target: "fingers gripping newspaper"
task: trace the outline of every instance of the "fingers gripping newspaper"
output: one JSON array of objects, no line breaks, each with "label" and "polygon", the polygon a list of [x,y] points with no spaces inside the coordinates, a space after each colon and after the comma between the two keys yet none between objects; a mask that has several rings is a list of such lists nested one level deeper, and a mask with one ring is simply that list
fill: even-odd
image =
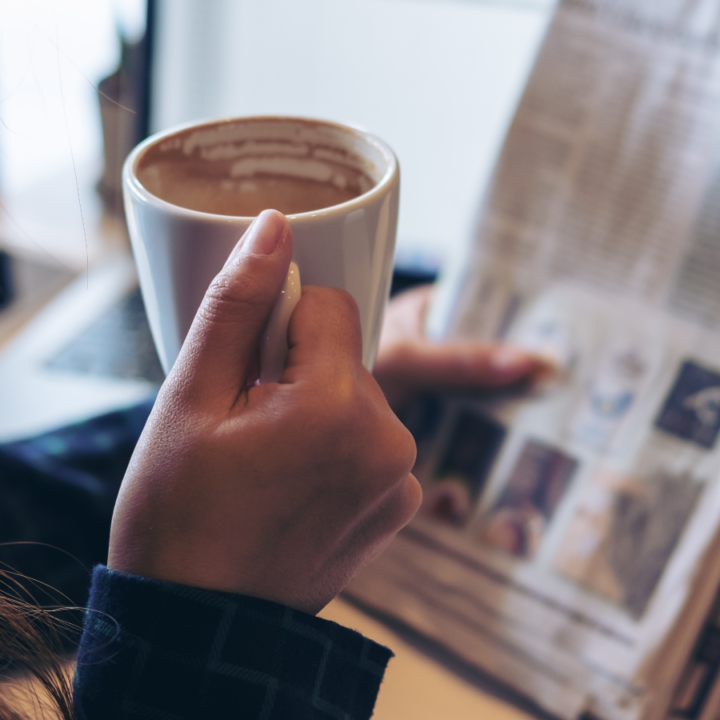
[{"label": "fingers gripping newspaper", "polygon": [[483,202],[469,252],[441,281],[428,329],[438,337],[503,339],[545,355],[558,369],[551,379],[511,394],[422,398],[405,418],[418,439],[417,473],[426,494],[420,514],[380,559],[350,584],[349,594],[403,620],[564,719],[587,713],[609,720],[655,719],[669,716],[714,720],[720,713],[720,691],[715,683],[720,659],[720,604],[713,605],[720,581],[720,43],[720,4],[715,0],[562,0],[552,21],[507,136]]}]

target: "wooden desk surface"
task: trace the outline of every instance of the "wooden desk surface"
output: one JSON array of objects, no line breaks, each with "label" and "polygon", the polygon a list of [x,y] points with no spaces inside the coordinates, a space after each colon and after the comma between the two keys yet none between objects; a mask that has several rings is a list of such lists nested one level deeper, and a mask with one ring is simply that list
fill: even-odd
[{"label": "wooden desk surface", "polygon": [[321,612],[320,616],[356,630],[393,650],[395,657],[391,660],[383,682],[373,716],[374,720],[481,720],[531,720],[532,716],[475,686],[415,648],[390,628],[361,611],[342,598],[337,598]]}]

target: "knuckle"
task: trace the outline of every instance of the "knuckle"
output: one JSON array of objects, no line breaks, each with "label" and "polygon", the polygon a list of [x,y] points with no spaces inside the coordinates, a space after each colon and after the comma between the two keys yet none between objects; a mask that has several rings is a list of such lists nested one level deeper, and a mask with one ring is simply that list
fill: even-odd
[{"label": "knuckle", "polygon": [[305,296],[312,302],[324,308],[325,312],[331,312],[343,316],[359,314],[357,303],[351,294],[344,289],[320,286],[310,286],[305,289]]},{"label": "knuckle", "polygon": [[268,303],[261,283],[254,282],[251,278],[245,278],[241,281],[226,272],[220,272],[211,283],[199,311],[203,317],[209,320],[216,321],[227,319],[233,319],[234,315],[241,310],[244,312],[253,307],[263,307]]},{"label": "knuckle", "polygon": [[390,487],[403,480],[412,469],[414,465],[416,456],[416,447],[413,437],[401,423],[392,414],[388,413],[389,417],[371,418],[372,426],[368,435],[369,441],[362,443],[358,448],[358,454],[361,461],[366,463],[370,474],[375,478],[381,488]]},{"label": "knuckle", "polygon": [[352,364],[356,365],[360,363],[362,336],[360,316],[355,299],[347,292],[334,288],[314,286],[305,286],[303,292],[302,303],[299,307],[298,322],[302,322],[303,329],[310,334],[322,349],[324,359],[328,360],[330,353],[335,353],[336,357],[344,362],[352,359]]},{"label": "knuckle", "polygon": [[[318,414],[322,414],[329,431],[337,438],[347,437],[350,441],[357,436],[359,429],[363,423],[366,412],[363,399],[359,394],[352,380],[345,377],[337,378],[331,385],[326,387],[326,393],[317,396]],[[347,373],[341,373],[343,377]]]},{"label": "knuckle", "polygon": [[341,314],[346,315],[359,316],[359,310],[356,301],[350,293],[344,290],[336,288],[331,288],[337,308],[337,309]]},{"label": "knuckle", "polygon": [[391,443],[392,448],[394,449],[393,462],[393,474],[398,480],[402,480],[412,469],[414,465],[417,451],[414,439],[409,431],[398,421]]},{"label": "knuckle", "polygon": [[383,494],[391,487],[403,481],[413,468],[416,455],[416,446],[412,435],[391,411],[380,394],[369,391],[367,385],[368,373],[363,369],[361,373],[338,371],[329,383],[313,395],[309,405],[305,405],[306,416],[312,418],[320,445],[355,476],[365,478],[362,492],[375,497]]}]

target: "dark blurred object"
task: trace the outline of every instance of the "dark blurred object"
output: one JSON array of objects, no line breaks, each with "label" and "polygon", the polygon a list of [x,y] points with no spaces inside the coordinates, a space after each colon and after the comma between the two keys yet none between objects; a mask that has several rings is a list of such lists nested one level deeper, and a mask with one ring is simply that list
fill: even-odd
[{"label": "dark blurred object", "polygon": [[415,286],[434,282],[437,278],[437,272],[418,270],[417,271],[403,268],[396,267],[393,274],[390,295],[391,297],[405,290],[407,290]]},{"label": "dark blurred object", "polygon": [[11,258],[9,254],[0,249],[0,310],[11,304],[14,298],[14,290],[11,266]]},{"label": "dark blurred object", "polygon": [[[114,412],[28,439],[0,445],[0,552],[0,565],[34,580],[25,586],[41,603],[52,602],[81,607],[85,606],[92,565],[106,562],[110,523],[117,492],[134,448],[153,404],[152,399],[137,406]],[[71,635],[66,639],[68,650],[77,638]],[[45,583],[45,597],[36,590]]]},{"label": "dark blurred object", "polygon": [[47,365],[56,370],[127,379],[143,379],[160,385],[165,377],[156,352],[140,291],[136,289],[78,336]]},{"label": "dark blurred object", "polygon": [[154,0],[148,0],[145,35],[135,43],[129,43],[121,36],[121,60],[118,69],[99,83],[98,92],[104,142],[104,169],[97,188],[107,212],[122,216],[123,210],[121,174],[123,163],[132,148],[149,135],[149,105],[151,74],[150,70],[154,17]]},{"label": "dark blurred object", "polygon": [[54,296],[74,279],[75,275],[73,271],[46,256],[26,257],[13,254],[0,250],[0,348],[12,337]]}]

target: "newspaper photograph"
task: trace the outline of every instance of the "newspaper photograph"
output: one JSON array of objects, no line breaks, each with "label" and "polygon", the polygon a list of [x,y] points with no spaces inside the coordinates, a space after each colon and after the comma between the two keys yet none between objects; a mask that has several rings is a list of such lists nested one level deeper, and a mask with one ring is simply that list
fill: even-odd
[{"label": "newspaper photograph", "polygon": [[429,336],[506,341],[546,357],[554,372],[524,387],[481,394],[456,393],[418,398],[402,417],[417,439],[418,459],[414,472],[425,489],[422,510],[382,556],[348,586],[349,595],[418,629],[560,718],[589,715],[610,720],[676,717],[713,720],[720,716],[718,594],[720,583],[720,82],[720,5],[711,0],[562,0],[551,23],[484,196],[468,251],[441,279],[428,320]]}]

